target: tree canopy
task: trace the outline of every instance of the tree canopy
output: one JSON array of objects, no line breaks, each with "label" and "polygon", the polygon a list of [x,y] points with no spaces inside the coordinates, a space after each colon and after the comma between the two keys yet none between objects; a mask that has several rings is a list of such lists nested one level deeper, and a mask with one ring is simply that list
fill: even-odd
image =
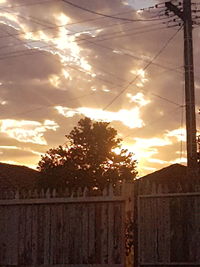
[{"label": "tree canopy", "polygon": [[[68,145],[53,148],[46,152],[46,154],[42,156],[38,164],[39,171],[44,174],[42,180],[42,187],[57,187],[69,185],[69,187],[82,187],[87,186],[91,188],[95,187],[102,189],[109,183],[115,184],[120,181],[126,180],[131,182],[136,176],[136,162],[133,158],[133,153],[128,152],[126,149],[121,149],[121,139],[117,137],[117,131],[109,125],[111,123],[94,121],[86,117],[79,121],[77,126],[73,128],[69,135],[66,135]],[[117,148],[118,153],[115,152]]]}]

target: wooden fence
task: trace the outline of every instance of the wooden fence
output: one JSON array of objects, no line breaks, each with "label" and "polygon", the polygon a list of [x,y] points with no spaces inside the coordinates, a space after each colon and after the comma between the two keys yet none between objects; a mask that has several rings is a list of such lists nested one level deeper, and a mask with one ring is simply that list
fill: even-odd
[{"label": "wooden fence", "polygon": [[135,199],[136,203],[135,208],[135,267],[150,266],[200,266],[200,191],[198,186],[196,186],[196,191],[186,192],[185,190],[188,186],[185,187],[180,184],[176,184],[177,193],[171,192],[169,187],[146,181],[137,182],[137,187]]},{"label": "wooden fence", "polygon": [[116,266],[120,267],[125,266],[125,243],[124,239],[125,233],[125,212],[127,212],[127,191],[122,188],[114,191],[111,187],[102,191],[102,195],[96,196],[88,196],[87,190],[81,191],[81,189],[70,194],[68,190],[60,192],[47,190],[46,192],[42,191],[4,192],[0,201],[0,266],[66,266],[74,267],[83,266]]}]

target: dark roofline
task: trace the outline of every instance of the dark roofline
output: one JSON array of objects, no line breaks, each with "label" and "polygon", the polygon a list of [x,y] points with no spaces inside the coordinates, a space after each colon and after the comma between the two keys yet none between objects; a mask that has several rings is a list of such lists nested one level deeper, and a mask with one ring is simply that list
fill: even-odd
[{"label": "dark roofline", "polygon": [[187,167],[183,165],[179,164],[172,164],[172,165],[165,167],[150,174],[144,176],[138,179],[160,180],[174,178],[181,178],[186,176],[187,172]]}]

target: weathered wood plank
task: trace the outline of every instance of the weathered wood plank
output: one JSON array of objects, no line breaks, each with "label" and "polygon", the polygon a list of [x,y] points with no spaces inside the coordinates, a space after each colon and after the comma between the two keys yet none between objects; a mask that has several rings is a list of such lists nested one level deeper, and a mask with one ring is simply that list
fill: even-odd
[{"label": "weathered wood plank", "polygon": [[63,229],[62,214],[62,204],[59,204],[58,206],[57,204],[55,217],[56,223],[56,243],[55,260],[55,264],[62,264],[62,233]]},{"label": "weathered wood plank", "polygon": [[82,216],[82,262],[83,264],[87,264],[88,263],[89,251],[89,210],[88,205],[83,207]]},{"label": "weathered wood plank", "polygon": [[44,209],[44,222],[45,226],[44,231],[44,264],[49,264],[50,262],[50,247],[51,231],[51,209],[50,205],[46,205]]},{"label": "weathered wood plank", "polygon": [[56,210],[57,206],[56,205],[52,205],[51,208],[51,226],[50,224],[51,229],[50,234],[51,232],[50,239],[50,264],[56,264],[56,237],[57,239],[56,234]]},{"label": "weathered wood plank", "polygon": [[102,220],[101,216],[102,212],[102,205],[101,203],[97,203],[96,205],[95,203],[95,262],[93,263],[98,264],[102,263],[101,262],[101,238]]},{"label": "weathered wood plank", "polygon": [[195,261],[200,263],[200,250],[199,252],[200,244],[200,226],[199,228],[200,224],[200,196],[199,198],[195,198],[194,207],[194,217],[195,217],[194,221],[194,225],[195,229],[193,239],[194,237],[193,245],[194,243],[193,248],[195,252]]},{"label": "weathered wood plank", "polygon": [[[112,197],[110,203],[107,197],[90,198],[90,201],[76,202],[59,201],[55,198],[46,203],[40,199],[36,200],[32,199],[16,199],[16,203],[8,201],[8,205],[0,205],[0,231],[0,265],[33,266],[83,266],[83,264],[91,264],[98,267],[102,262],[102,266],[112,266],[119,259],[120,249],[124,246],[123,241],[119,234],[121,230],[121,205],[125,203],[121,199]],[[108,253],[110,256],[110,263],[106,264],[108,261]],[[110,245],[111,251],[107,251]],[[118,264],[114,266],[122,266]]]},{"label": "weathered wood plank", "polygon": [[25,238],[25,219],[24,221],[25,215],[25,208],[24,206],[20,206],[19,213],[19,228],[18,232],[19,230],[18,241],[18,259],[19,265],[22,264],[20,265],[25,265],[25,258],[24,260],[25,254],[25,246],[24,242]]},{"label": "weathered wood plank", "polygon": [[[185,265],[189,266],[196,265],[200,265],[200,261],[199,257],[200,253],[200,233],[199,229],[200,221],[200,198],[198,194],[188,194],[187,192],[185,197],[182,193],[174,196],[167,194],[165,198],[162,194],[160,197],[146,196],[139,197],[139,201],[140,205],[138,205],[139,209],[139,230],[140,242],[139,253],[141,266],[152,266]],[[159,190],[158,194],[160,194]]]},{"label": "weathered wood plank", "polygon": [[[17,206],[11,206],[9,210],[9,223],[8,228],[10,243],[9,242],[10,250],[10,256],[9,254],[10,260],[10,265],[14,265],[18,264],[18,234],[19,212],[19,207]],[[8,209],[8,207],[5,208]]]},{"label": "weathered wood plank", "polygon": [[89,247],[88,250],[89,248],[88,255],[88,262],[90,263],[94,263],[95,261],[95,205],[96,204],[92,203],[90,204],[89,205],[89,241],[88,239],[89,243]]},{"label": "weathered wood plank", "polygon": [[119,264],[122,263],[122,250],[123,248],[121,247],[122,243],[123,235],[124,235],[122,223],[122,205],[121,205],[117,203],[115,204],[114,205],[114,251],[113,255],[114,261],[115,264]]},{"label": "weathered wood plank", "polygon": [[114,251],[114,219],[113,221],[114,217],[114,208],[112,204],[110,202],[108,205],[108,264],[111,265],[109,264],[114,264],[113,253],[114,253],[113,249]]},{"label": "weathered wood plank", "polygon": [[70,212],[70,209],[68,205],[64,204],[63,207],[63,224],[63,262],[64,264],[68,264],[69,262],[69,252],[70,236],[70,220],[69,216]]},{"label": "weathered wood plank", "polygon": [[102,226],[101,235],[101,264],[105,264],[108,263],[108,205],[107,203],[103,203],[102,206],[102,221],[101,228]]},{"label": "weathered wood plank", "polygon": [[39,205],[38,208],[38,215],[37,219],[38,223],[37,234],[37,264],[41,265],[44,264],[44,230],[45,226],[44,215],[44,210],[45,206],[43,205]]},{"label": "weathered wood plank", "polygon": [[25,223],[25,241],[24,239],[25,245],[25,260],[26,264],[30,264],[30,266],[33,262],[32,257],[32,224],[32,207],[31,205],[27,205],[25,211],[25,219],[24,217]]},{"label": "weathered wood plank", "polygon": [[74,206],[74,225],[73,229],[74,245],[74,259],[73,263],[81,264],[81,259],[82,241],[82,209],[81,204],[77,204],[79,205]]},{"label": "weathered wood plank", "polygon": [[159,200],[159,205],[157,211],[159,213],[158,218],[160,221],[158,231],[159,236],[158,237],[158,241],[159,241],[158,245],[159,255],[158,262],[170,262],[170,219],[169,200],[169,199],[162,198],[160,199]]},{"label": "weathered wood plank", "polygon": [[75,245],[76,239],[75,234],[76,222],[75,218],[76,214],[76,206],[77,205],[73,204],[71,206],[70,204],[69,219],[70,219],[69,224],[69,254],[69,263],[71,264],[75,262],[76,262],[76,256]]},{"label": "weathered wood plank", "polygon": [[36,206],[32,206],[32,258],[33,264],[37,265],[37,259],[38,243],[37,241],[38,237],[37,233],[38,231],[38,207]]},{"label": "weathered wood plank", "polygon": [[6,264],[7,254],[6,256],[7,252],[6,235],[6,225],[7,213],[5,208],[3,207],[2,206],[1,213],[2,218],[1,225],[1,230],[0,228],[2,235],[2,237],[0,241],[1,243],[0,249],[1,251],[1,259],[2,265]]}]

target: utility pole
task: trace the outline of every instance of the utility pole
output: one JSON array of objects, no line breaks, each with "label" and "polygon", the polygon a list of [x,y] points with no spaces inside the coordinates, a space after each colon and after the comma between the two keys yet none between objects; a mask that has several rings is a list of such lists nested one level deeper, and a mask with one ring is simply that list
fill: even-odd
[{"label": "utility pole", "polygon": [[195,102],[194,78],[193,52],[193,41],[192,30],[193,26],[192,15],[191,0],[183,0],[183,10],[174,4],[170,2],[166,2],[165,5],[168,11],[172,12],[176,15],[183,21],[184,29],[184,55],[185,77],[185,94],[186,114],[187,150],[187,160],[188,168],[189,172],[196,172],[198,167],[197,158],[197,152],[196,129],[196,125]]}]

